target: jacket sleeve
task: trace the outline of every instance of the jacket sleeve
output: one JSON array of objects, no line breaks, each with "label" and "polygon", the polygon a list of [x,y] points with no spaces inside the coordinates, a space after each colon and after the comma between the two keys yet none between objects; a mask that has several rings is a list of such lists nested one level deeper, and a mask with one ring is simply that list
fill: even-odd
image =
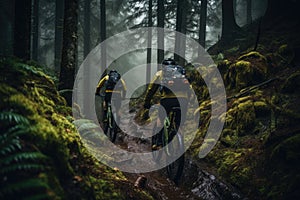
[{"label": "jacket sleeve", "polygon": [[100,94],[99,93],[104,84],[108,79],[109,76],[107,75],[101,79],[98,84],[96,90],[96,94]]},{"label": "jacket sleeve", "polygon": [[149,85],[147,90],[146,93],[144,101],[144,107],[149,107],[151,100],[154,95],[159,87],[161,76],[161,71],[158,71],[155,76],[154,78]]}]

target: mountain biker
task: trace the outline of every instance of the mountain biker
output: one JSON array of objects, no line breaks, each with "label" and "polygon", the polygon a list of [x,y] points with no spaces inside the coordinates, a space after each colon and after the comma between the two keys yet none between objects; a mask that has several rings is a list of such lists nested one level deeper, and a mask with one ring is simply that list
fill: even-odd
[{"label": "mountain biker", "polygon": [[190,87],[189,83],[185,83],[188,85],[183,85],[178,86],[177,90],[173,91],[170,86],[170,89],[162,85],[162,82],[164,75],[166,67],[179,67],[173,59],[169,58],[162,61],[162,69],[156,73],[155,77],[149,85],[146,94],[144,101],[144,108],[147,114],[145,114],[144,118],[149,118],[148,112],[151,106],[151,100],[154,95],[159,88],[160,90],[160,104],[158,112],[158,116],[156,124],[156,130],[154,130],[158,137],[157,145],[154,144],[152,147],[153,150],[156,150],[162,147],[162,135],[163,131],[162,129],[163,125],[162,123],[165,117],[165,111],[167,116],[173,107],[180,107],[180,111],[176,115],[175,122],[178,129],[180,123],[184,123],[186,115],[188,100],[190,96]]},{"label": "mountain biker", "polygon": [[120,119],[120,114],[121,100],[125,98],[127,89],[125,82],[121,77],[121,75],[117,72],[118,71],[113,69],[108,72],[99,82],[96,89],[96,95],[103,95],[103,94],[99,91],[104,90],[104,97],[103,105],[104,113],[106,113],[107,106],[106,108],[107,102],[111,102],[118,116],[118,119]]}]

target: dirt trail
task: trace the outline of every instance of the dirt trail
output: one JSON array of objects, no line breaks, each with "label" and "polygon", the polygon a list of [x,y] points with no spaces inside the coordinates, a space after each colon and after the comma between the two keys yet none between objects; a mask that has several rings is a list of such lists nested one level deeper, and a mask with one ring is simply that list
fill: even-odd
[{"label": "dirt trail", "polygon": [[[185,164],[182,179],[177,187],[168,177],[165,169],[150,172],[141,174],[135,173],[124,173],[128,180],[132,183],[132,187],[135,187],[136,180],[140,177],[145,177],[146,181],[144,185],[139,189],[147,191],[156,199],[161,200],[196,200],[201,199],[205,200],[240,199],[245,199],[234,188],[218,179],[218,178],[204,170],[203,163],[202,162],[191,157],[186,152],[185,157]],[[115,151],[113,150],[107,153],[107,157],[112,159],[111,161],[106,160],[120,167],[129,167],[132,169],[136,169],[136,164],[146,168],[150,165],[157,165],[150,155],[150,157],[142,157],[141,160],[134,158],[125,152],[134,152],[138,153],[145,152],[151,152],[150,138],[153,128],[154,123],[151,123],[146,126],[140,126],[134,122],[135,113],[126,111],[122,114],[120,127],[124,133],[119,133],[115,145],[126,151]],[[102,159],[103,153],[98,153],[103,151],[105,147],[101,145],[101,137],[93,134],[90,139],[87,135],[85,138],[86,143],[97,158]]]},{"label": "dirt trail", "polygon": [[[189,200],[203,199],[196,195],[190,190],[182,185],[176,186],[172,181],[168,179],[166,173],[164,169],[160,170],[142,174],[126,173],[124,174],[128,179],[134,185],[136,181],[139,177],[146,177],[146,184],[144,189],[146,190],[157,199],[162,200],[169,200],[191,199]],[[143,136],[150,135],[153,129],[153,123],[142,127],[136,124],[133,119],[135,113],[129,113],[121,122],[121,128],[124,132],[129,134],[122,134],[117,138],[116,145],[118,145],[122,148],[132,152],[151,152],[150,138],[140,138]],[[138,137],[134,137],[134,135]],[[144,162],[146,163],[150,161]]]}]

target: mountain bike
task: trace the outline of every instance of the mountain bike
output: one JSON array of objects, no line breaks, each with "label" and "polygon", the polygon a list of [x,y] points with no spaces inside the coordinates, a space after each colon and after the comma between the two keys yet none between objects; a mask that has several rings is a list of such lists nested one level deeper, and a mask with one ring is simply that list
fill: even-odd
[{"label": "mountain bike", "polygon": [[[173,107],[170,112],[168,116],[164,119],[164,124],[163,128],[162,141],[167,162],[172,162],[166,167],[167,171],[168,177],[177,184],[178,184],[179,181],[182,175],[184,167],[184,144],[183,137],[181,133],[178,129],[176,124],[175,121],[176,114],[180,111],[180,107]],[[160,150],[152,150],[152,154],[154,159],[156,162],[160,161],[160,160],[162,156],[162,151]],[[158,145],[158,136],[157,134],[152,136],[152,145]],[[156,124],[153,130],[155,131],[156,129]]]},{"label": "mountain bike", "polygon": [[[117,126],[116,121],[118,121],[118,117],[116,113],[112,112],[112,106],[111,101],[114,101],[112,100],[108,102],[106,102],[106,110],[104,114],[103,124],[104,128],[104,132],[110,140],[110,141],[114,143],[116,139],[117,135]],[[103,94],[100,95],[103,96]],[[104,95],[105,97],[105,94]]]}]

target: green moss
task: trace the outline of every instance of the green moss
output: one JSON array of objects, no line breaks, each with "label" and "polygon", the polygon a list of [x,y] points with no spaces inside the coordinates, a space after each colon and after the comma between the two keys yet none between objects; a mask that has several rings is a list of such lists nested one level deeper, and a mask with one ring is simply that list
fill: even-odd
[{"label": "green moss", "polygon": [[224,74],[224,78],[225,82],[230,89],[235,89],[239,90],[245,87],[260,83],[261,82],[266,78],[268,71],[268,66],[266,58],[259,53],[257,52],[250,52],[250,53],[243,55],[242,56],[238,58],[236,62],[230,65],[229,69],[225,75]]},{"label": "green moss", "polygon": [[229,128],[225,128],[222,132],[221,138],[220,139],[223,144],[225,144],[225,146],[231,147],[235,147],[237,144],[239,140],[239,138],[234,130],[233,130]]},{"label": "green moss", "polygon": [[114,191],[114,187],[112,184],[105,180],[101,179],[96,179],[95,177],[91,176],[89,176],[89,181],[91,185],[94,189],[94,194],[96,195],[92,198],[99,200],[106,200],[114,199],[119,200],[123,199],[118,192]]},{"label": "green moss", "polygon": [[251,133],[251,132],[255,127],[255,117],[256,119],[255,112],[253,102],[252,100],[248,99],[250,97],[244,97],[236,101],[230,109],[228,110],[227,115],[226,123],[230,129],[236,130],[237,134],[241,136]]},{"label": "green moss", "polygon": [[250,85],[251,79],[250,77],[252,77],[251,75],[253,74],[253,70],[251,66],[251,63],[246,61],[238,61],[234,66],[236,71],[235,82],[236,83],[235,85],[236,89],[241,89]]},{"label": "green moss", "polygon": [[271,112],[271,107],[265,102],[267,101],[263,101],[264,100],[260,101],[255,101],[254,104],[255,113],[256,117],[263,117],[270,116]]},{"label": "green moss", "polygon": [[33,102],[23,95],[21,94],[17,94],[15,95],[11,95],[7,101],[4,101],[5,104],[6,102],[6,106],[15,111],[23,115],[28,116],[33,115],[37,110],[39,106],[39,105]]},{"label": "green moss", "polygon": [[256,51],[252,51],[239,57],[237,60],[247,60],[252,58],[260,60],[262,60],[266,61],[266,59],[263,55]]},{"label": "green moss", "polygon": [[[72,118],[67,118],[71,113],[71,108],[65,106],[65,100],[57,93],[54,83],[49,76],[43,73],[41,69],[12,60],[1,60],[0,65],[0,69],[4,71],[4,75],[0,80],[1,110],[10,110],[23,116],[29,120],[30,124],[29,132],[24,137],[24,143],[28,146],[33,147],[40,152],[49,157],[49,170],[39,175],[41,179],[47,180],[51,188],[53,199],[63,199],[67,198],[72,199],[123,199],[119,187],[126,191],[130,190],[134,195],[138,194],[145,199],[150,199],[142,192],[133,191],[122,173],[112,170],[107,170],[107,168],[97,162],[83,146],[79,135],[75,127],[71,122]],[[114,183],[127,182],[127,188],[121,188],[122,184],[116,185]]]}]

